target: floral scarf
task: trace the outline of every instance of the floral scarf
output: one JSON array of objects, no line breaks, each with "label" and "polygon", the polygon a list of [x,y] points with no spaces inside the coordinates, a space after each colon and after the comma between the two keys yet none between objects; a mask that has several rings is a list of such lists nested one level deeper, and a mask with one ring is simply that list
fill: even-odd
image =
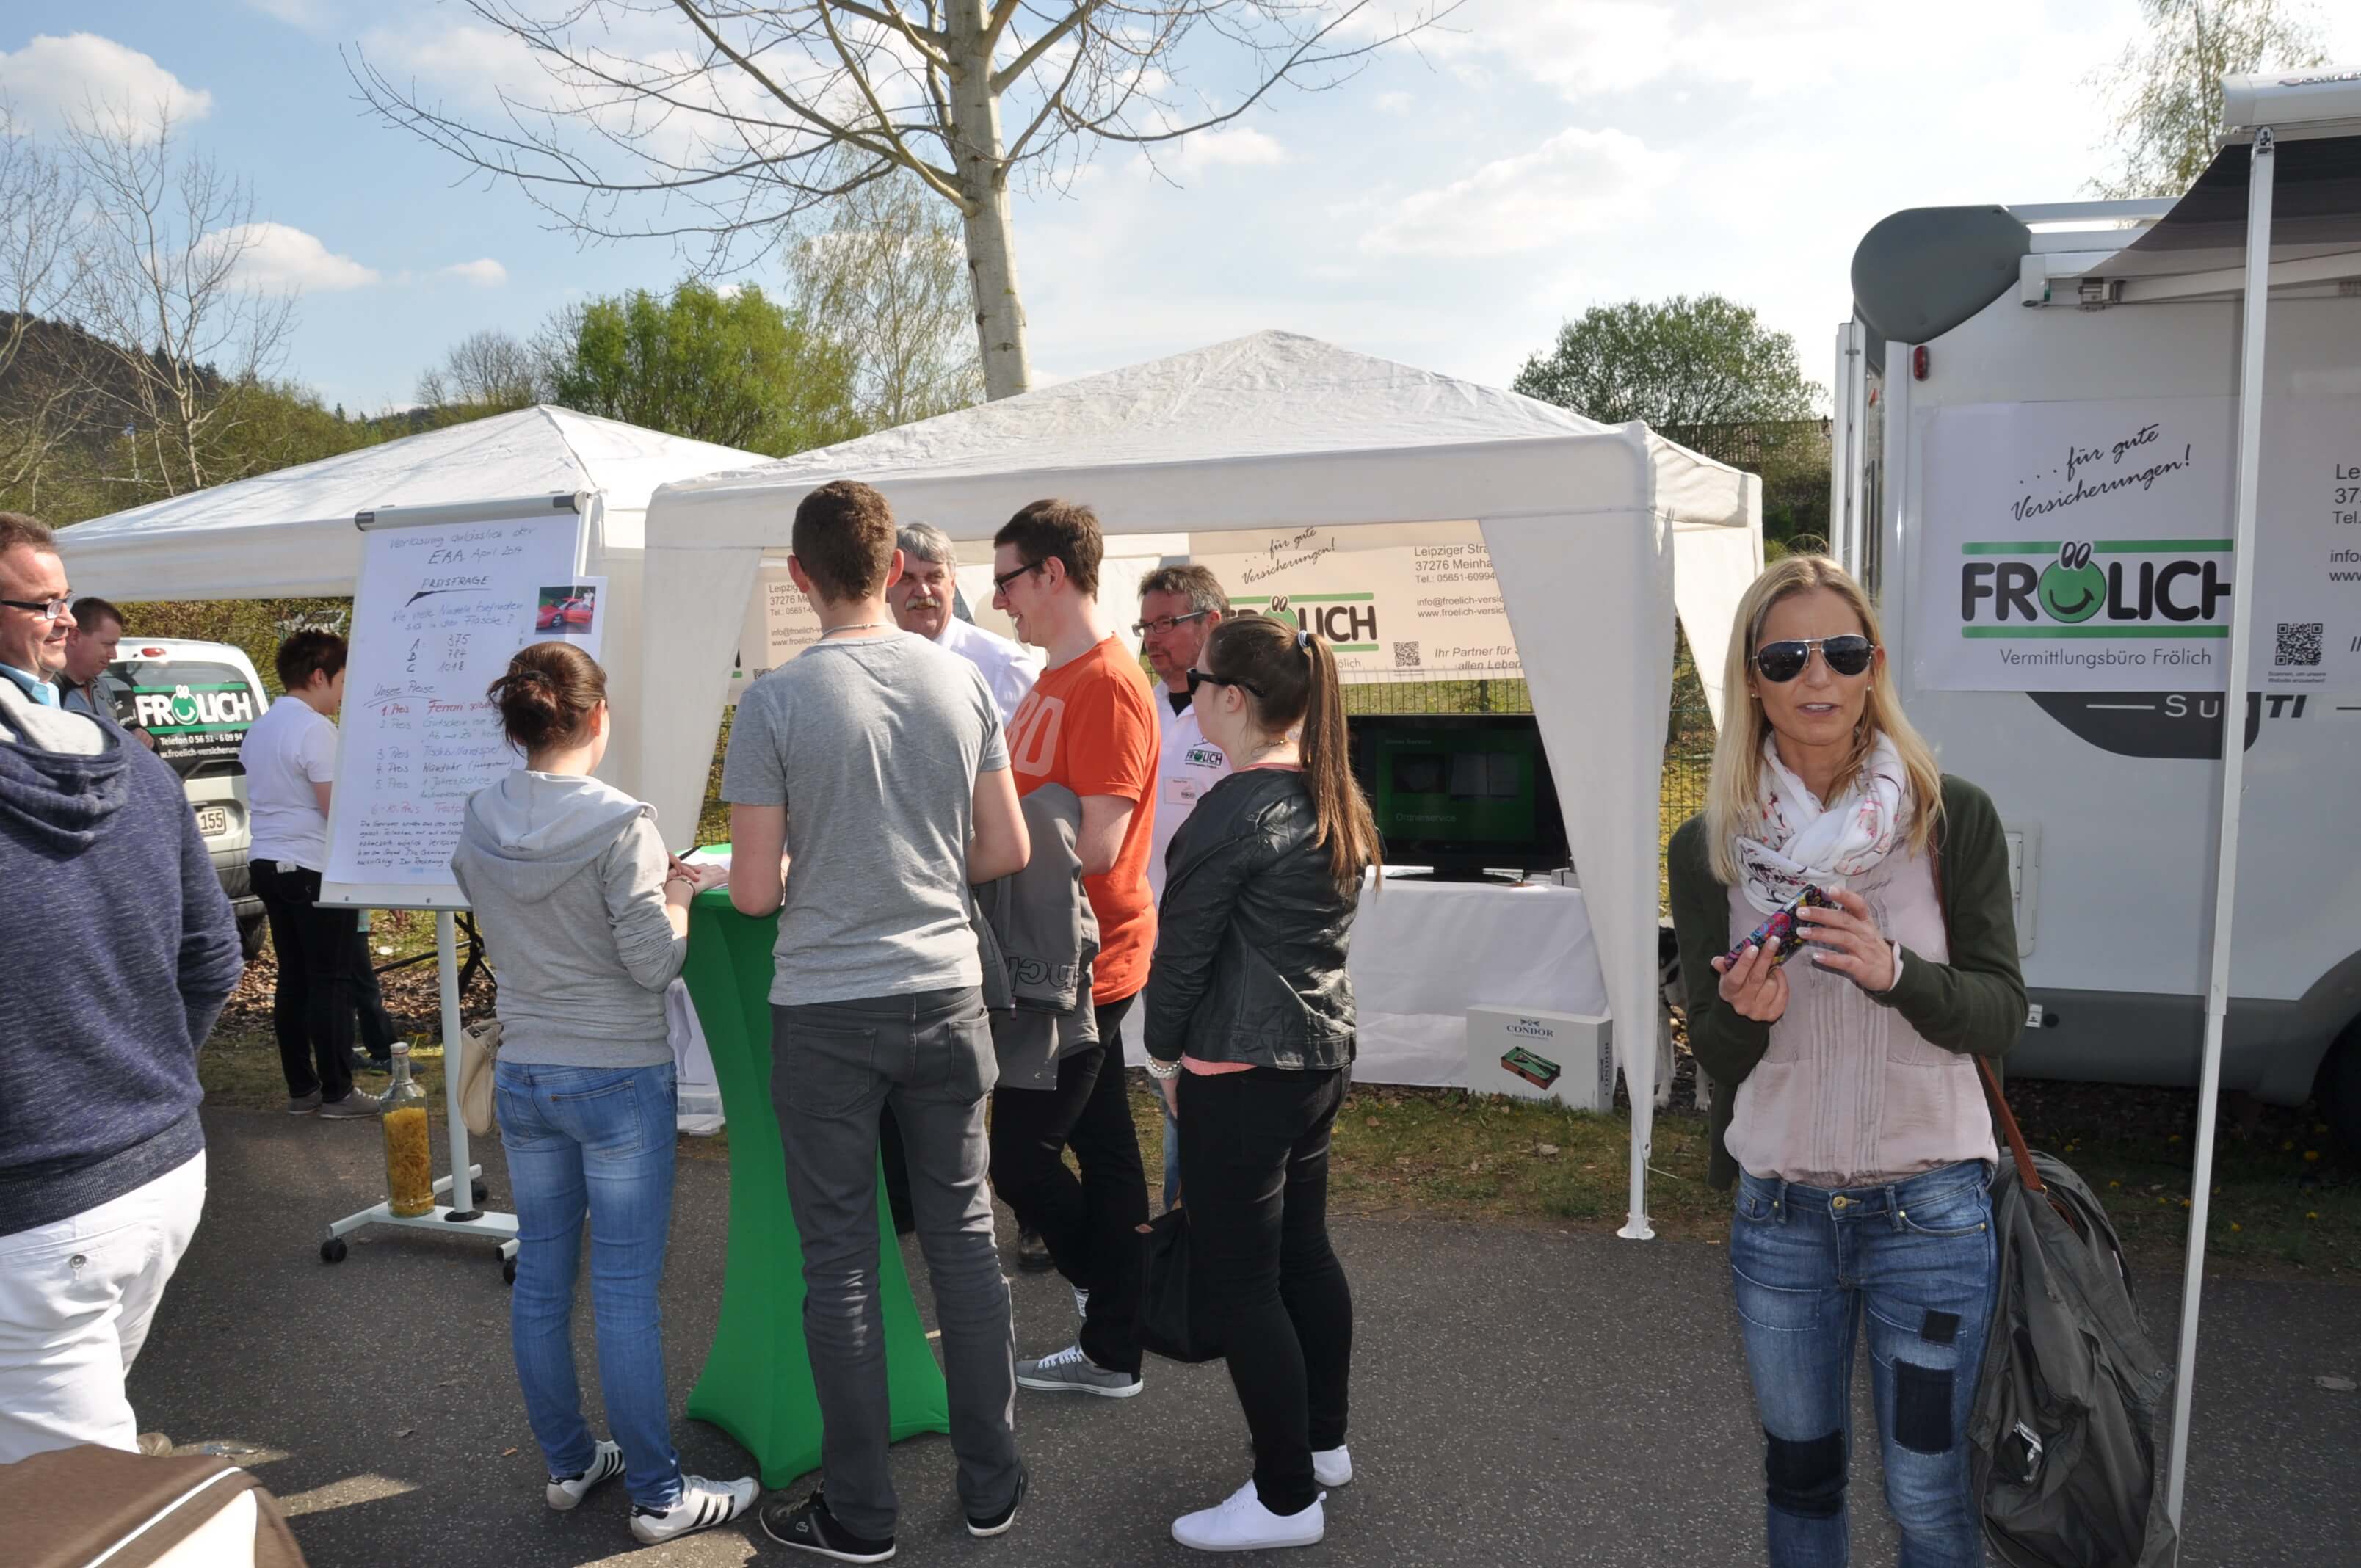
[{"label": "floral scarf", "polygon": [[1766,736],[1757,795],[1762,836],[1737,839],[1744,897],[1766,916],[1792,902],[1808,883],[1827,889],[1844,886],[1847,880],[1873,869],[1905,835],[1912,815],[1907,774],[1892,742],[1882,734],[1844,795],[1824,806],[1780,759],[1773,736]]}]

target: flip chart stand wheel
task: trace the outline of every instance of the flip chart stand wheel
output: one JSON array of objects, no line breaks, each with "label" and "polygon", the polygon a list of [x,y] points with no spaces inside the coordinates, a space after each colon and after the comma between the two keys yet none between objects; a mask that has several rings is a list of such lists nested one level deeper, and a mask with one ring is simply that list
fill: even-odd
[{"label": "flip chart stand wheel", "polygon": [[434,1181],[433,1191],[438,1199],[448,1199],[456,1190],[459,1170],[467,1173],[467,1207],[461,1209],[441,1201],[423,1214],[406,1217],[393,1215],[389,1201],[380,1201],[328,1224],[318,1252],[324,1264],[343,1262],[349,1251],[345,1236],[366,1225],[385,1225],[494,1239],[503,1265],[503,1282],[513,1285],[518,1247],[516,1215],[481,1208],[489,1194],[480,1165],[469,1164],[469,1135],[460,1102],[459,1059],[460,1028],[454,915],[448,910],[436,910],[436,937],[440,966],[447,1140],[453,1172]]}]

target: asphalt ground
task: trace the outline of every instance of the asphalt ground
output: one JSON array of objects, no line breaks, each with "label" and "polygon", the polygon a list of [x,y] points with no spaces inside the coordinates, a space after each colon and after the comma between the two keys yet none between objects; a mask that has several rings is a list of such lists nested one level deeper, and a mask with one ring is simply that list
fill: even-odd
[{"label": "asphalt ground", "polygon": [[[1366,1568],[1760,1563],[1760,1452],[1720,1247],[1561,1230],[1378,1219],[1339,1222],[1334,1235],[1356,1299],[1352,1485],[1330,1496],[1326,1541],[1285,1560]],[[319,1261],[323,1226],[380,1195],[383,1166],[374,1125],[228,1111],[208,1115],[210,1194],[203,1223],[166,1298],[130,1386],[144,1427],[235,1453],[277,1494],[317,1568],[403,1565],[708,1564],[807,1561],[767,1542],[752,1521],[652,1549],[636,1546],[618,1486],[564,1516],[548,1510],[507,1346],[507,1294],[491,1245],[384,1229],[355,1234],[343,1264]],[[2361,1377],[2361,1287],[2220,1280],[2207,1288],[2182,1563],[2259,1566],[2345,1561],[2361,1533],[2361,1395],[2320,1387],[2319,1377]],[[1223,1368],[1151,1363],[1145,1394],[1128,1401],[1021,1393],[1018,1419],[1034,1488],[1013,1532],[992,1542],[968,1539],[954,1498],[948,1442],[928,1436],[896,1446],[900,1562],[1094,1568],[1202,1562],[1169,1540],[1173,1516],[1220,1500],[1249,1474],[1245,1429]],[[680,1415],[714,1327],[723,1266],[728,1168],[718,1158],[681,1160],[664,1307],[676,1442],[687,1469],[719,1477],[751,1468],[731,1439]],[[1859,1408],[1852,1492],[1856,1562],[1893,1562],[1870,1418]],[[1020,1354],[1056,1349],[1071,1339],[1071,1297],[1056,1276],[1015,1275]],[[2151,1331],[2170,1343],[2179,1280],[2143,1281]],[[577,1329],[587,1399],[598,1398],[587,1304]],[[497,1140],[478,1140],[496,1206],[507,1190]],[[922,1260],[906,1253],[928,1319]]]}]

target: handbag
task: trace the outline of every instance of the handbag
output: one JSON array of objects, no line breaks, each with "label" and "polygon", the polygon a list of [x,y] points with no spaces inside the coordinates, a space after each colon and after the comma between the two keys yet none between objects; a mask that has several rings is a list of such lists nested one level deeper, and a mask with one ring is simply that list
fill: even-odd
[{"label": "handbag", "polygon": [[463,1027],[459,1040],[458,1082],[462,1117],[471,1135],[482,1136],[491,1132],[495,1119],[495,1076],[493,1071],[502,1037],[502,1025],[497,1017]]},{"label": "handbag", "polygon": [[1141,1348],[1168,1359],[1188,1365],[1222,1359],[1225,1351],[1212,1331],[1191,1265],[1191,1232],[1185,1204],[1177,1204],[1139,1229],[1146,1257],[1137,1333]]}]

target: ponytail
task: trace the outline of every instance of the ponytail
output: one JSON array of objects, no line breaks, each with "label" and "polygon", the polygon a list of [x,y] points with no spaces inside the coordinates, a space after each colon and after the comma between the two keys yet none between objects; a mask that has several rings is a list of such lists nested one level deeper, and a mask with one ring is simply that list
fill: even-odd
[{"label": "ponytail", "polygon": [[1331,645],[1315,635],[1263,617],[1246,617],[1219,624],[1209,638],[1205,661],[1214,677],[1244,685],[1264,729],[1276,733],[1301,724],[1300,753],[1315,813],[1314,843],[1328,847],[1333,872],[1340,889],[1356,883],[1365,870],[1381,863],[1381,839],[1365,795],[1351,771],[1348,732],[1337,663]]}]

